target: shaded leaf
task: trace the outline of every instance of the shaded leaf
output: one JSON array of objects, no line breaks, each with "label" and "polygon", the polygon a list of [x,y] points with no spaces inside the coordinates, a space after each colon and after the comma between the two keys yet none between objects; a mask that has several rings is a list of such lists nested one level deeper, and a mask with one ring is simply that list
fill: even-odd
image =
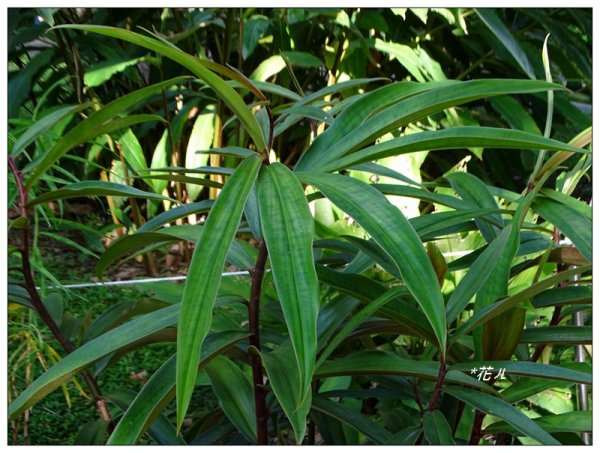
[{"label": "shaded leaf", "polygon": [[200,348],[210,328],[212,320],[212,310],[221,280],[226,254],[237,230],[248,194],[257,176],[261,163],[258,155],[245,159],[224,186],[210,212],[202,230],[201,236],[195,249],[189,269],[182,301],[182,315],[178,326],[177,357],[177,427],[180,429],[190,401],[196,379],[197,367],[200,357]]},{"label": "shaded leaf", "polygon": [[293,173],[282,164],[274,163],[262,171],[258,185],[258,196],[261,218],[270,220],[262,223],[262,229],[269,254],[273,277],[300,371],[302,396],[298,401],[299,405],[310,388],[317,346],[316,324],[319,305],[319,291],[313,256],[312,241],[314,233],[314,224],[302,186]]},{"label": "shaded leaf", "polygon": [[312,405],[313,408],[350,426],[362,433],[379,445],[385,445],[392,434],[368,417],[358,412],[350,410],[347,406],[324,398],[314,398]]},{"label": "shaded leaf", "polygon": [[444,415],[438,410],[433,411],[426,411],[423,417],[423,427],[425,438],[429,441],[430,445],[455,445],[450,426]]},{"label": "shaded leaf", "polygon": [[533,439],[544,445],[560,445],[560,443],[521,412],[506,402],[494,396],[464,388],[454,387],[445,387],[444,392],[468,404],[485,413],[502,419],[508,423],[520,433]]},{"label": "shaded leaf", "polygon": [[442,355],[445,355],[446,335],[446,324],[444,304],[434,269],[417,234],[398,208],[392,205],[382,194],[372,187],[356,179],[338,175],[303,173],[297,173],[301,180],[316,187],[337,206],[357,221],[388,254],[398,267],[405,283],[419,304],[429,321],[436,335]]},{"label": "shaded leaf", "polygon": [[216,357],[205,366],[205,370],[211,382],[214,391],[217,397],[219,404],[228,418],[244,435],[251,443],[256,443],[256,425],[255,421],[256,417],[253,398],[253,393],[252,386],[248,378],[233,361],[222,355]]},{"label": "shaded leaf", "polygon": [[45,193],[30,201],[27,206],[31,207],[44,202],[70,198],[100,196],[125,196],[131,198],[140,198],[175,201],[167,197],[149,192],[144,191],[125,185],[112,182],[100,181],[83,181],[64,186],[59,189]]}]

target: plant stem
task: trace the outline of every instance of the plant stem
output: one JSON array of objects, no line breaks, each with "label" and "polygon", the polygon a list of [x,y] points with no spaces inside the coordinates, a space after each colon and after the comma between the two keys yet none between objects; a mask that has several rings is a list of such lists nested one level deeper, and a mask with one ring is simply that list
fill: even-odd
[{"label": "plant stem", "polygon": [[469,443],[471,445],[478,445],[480,440],[482,436],[482,426],[483,420],[486,414],[478,410],[476,410],[472,433]]},{"label": "plant stem", "polygon": [[[252,278],[250,299],[248,304],[250,337],[249,340],[250,345],[260,351],[260,300],[262,284],[268,252],[264,240],[260,240],[258,255],[254,269],[250,270],[251,280]],[[250,354],[253,382],[257,430],[257,443],[260,445],[268,445],[268,431],[267,426],[268,418],[268,414],[266,406],[266,391],[263,386],[263,371],[259,354]]]},{"label": "plant stem", "polygon": [[440,366],[433,394],[430,401],[427,411],[432,411],[436,408],[441,392],[445,376],[447,372],[446,364],[443,358],[440,363]]},{"label": "plant stem", "polygon": [[[21,230],[21,238],[19,247],[22,263],[22,271],[25,282],[23,286],[29,294],[31,302],[35,310],[54,337],[58,341],[65,352],[72,353],[75,349],[68,339],[63,333],[49,313],[40,296],[36,288],[31,266],[29,250],[29,231],[26,224]],[[111,423],[108,429],[112,429],[111,416],[106,406],[105,399],[100,390],[95,380],[88,371],[84,370],[81,373],[83,378],[90,390],[102,419]],[[29,216],[29,211],[27,207],[28,191],[23,185],[22,174],[17,168],[13,157],[8,157],[8,165],[14,176],[18,191],[21,216],[27,220]]]}]

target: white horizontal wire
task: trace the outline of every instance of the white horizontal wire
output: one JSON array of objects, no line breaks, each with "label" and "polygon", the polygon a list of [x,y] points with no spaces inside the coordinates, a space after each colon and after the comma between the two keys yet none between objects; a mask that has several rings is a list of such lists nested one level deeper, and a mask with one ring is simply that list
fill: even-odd
[{"label": "white horizontal wire", "polygon": [[[188,276],[174,276],[170,277],[165,277],[149,278],[133,280],[98,282],[71,284],[67,284],[59,286],[57,285],[48,286],[47,289],[54,289],[67,288],[71,289],[76,288],[103,287],[101,286],[121,286],[168,281],[178,281],[185,280]],[[248,271],[237,271],[235,272],[228,272],[222,273],[222,276],[250,275]],[[39,290],[41,287],[35,287]]]},{"label": "white horizontal wire", "polygon": [[[149,278],[133,280],[112,281],[102,282],[93,282],[85,283],[67,284],[59,286],[57,285],[50,285],[45,288],[50,289],[72,289],[109,286],[121,286],[159,282],[168,281],[180,281],[185,280],[188,276],[173,276],[169,277],[165,277]],[[473,250],[469,250],[467,251],[459,251],[442,253],[443,257],[463,256],[473,252]],[[249,271],[236,271],[234,272],[226,272],[222,273],[222,277],[231,276],[249,275]],[[40,286],[35,289],[41,290]]]}]

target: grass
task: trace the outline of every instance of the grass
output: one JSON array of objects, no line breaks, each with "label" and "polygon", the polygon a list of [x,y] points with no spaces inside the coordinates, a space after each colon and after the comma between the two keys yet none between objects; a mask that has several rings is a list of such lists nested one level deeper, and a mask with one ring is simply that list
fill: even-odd
[{"label": "grass", "polygon": [[[69,408],[64,392],[59,388],[50,394],[32,408],[25,423],[23,418],[19,419],[17,429],[9,423],[8,430],[9,443],[15,445],[68,445],[76,443],[79,432],[85,424],[99,418],[94,402],[82,396],[73,383],[69,382],[67,387],[71,403]],[[175,343],[163,343],[146,346],[126,354],[102,372],[97,382],[104,393],[121,388],[138,392],[143,385],[143,378],[149,378],[175,351]],[[137,300],[149,296],[138,286],[123,286],[119,287],[95,287],[62,291],[64,313],[68,312],[87,325],[112,305],[129,300]],[[88,282],[92,276],[93,266],[88,259],[75,252],[64,250],[59,253],[48,253],[52,248],[42,247],[43,264],[62,282]],[[62,355],[62,350],[36,315],[24,309],[9,314],[9,336],[14,340],[9,342],[9,356],[21,346],[24,329],[40,333],[36,335],[38,345],[46,343]],[[20,393],[26,386],[26,364],[30,366],[30,383],[45,372],[35,354],[29,354],[10,375],[15,393]],[[197,394],[196,407],[216,406],[209,387],[202,387]],[[114,418],[122,412],[109,402],[109,409]],[[145,435],[140,444],[154,444],[153,439]]]}]

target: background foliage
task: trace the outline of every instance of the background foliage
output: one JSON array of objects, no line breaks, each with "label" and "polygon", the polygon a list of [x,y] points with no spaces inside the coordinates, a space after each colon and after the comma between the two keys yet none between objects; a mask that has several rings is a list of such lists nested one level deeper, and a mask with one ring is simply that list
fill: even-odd
[{"label": "background foliage", "polygon": [[[8,199],[9,283],[9,427],[13,443],[306,444],[589,444],[591,428],[591,9],[465,9],[423,8],[369,9],[12,9],[8,20],[9,94]],[[187,282],[138,285],[134,291],[83,292],[61,288],[63,282],[90,279],[92,271],[101,279],[188,274]],[[84,425],[76,436],[52,437],[42,431],[50,413]],[[486,366],[506,370],[504,379],[478,380],[471,371]],[[221,271],[246,270],[249,275],[221,277]]]}]

